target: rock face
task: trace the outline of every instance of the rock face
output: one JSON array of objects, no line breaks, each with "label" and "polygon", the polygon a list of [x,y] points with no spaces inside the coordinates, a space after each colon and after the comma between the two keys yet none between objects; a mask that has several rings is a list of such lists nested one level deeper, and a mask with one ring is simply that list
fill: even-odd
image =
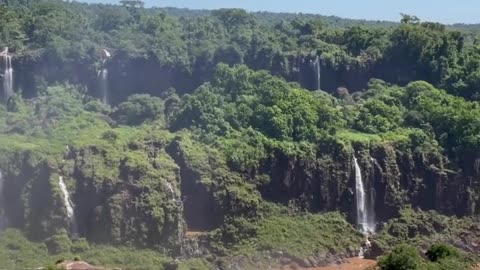
[{"label": "rock face", "polygon": [[445,168],[445,158],[435,154],[418,152],[408,149],[400,149],[388,144],[368,145],[357,143],[350,149],[338,147],[318,150],[316,159],[310,159],[287,155],[279,151],[263,162],[258,174],[266,174],[270,177],[271,181],[261,189],[263,196],[274,201],[313,211],[330,211],[339,210],[348,214],[353,223],[355,219],[355,180],[353,162],[353,152],[357,157],[367,188],[374,188],[375,204],[375,211],[377,222],[387,220],[397,215],[400,208],[409,205],[425,210],[435,210],[441,213],[461,216],[478,214],[478,195],[480,187],[477,174],[473,172],[474,162],[465,163],[463,169],[456,172]]},{"label": "rock face", "polygon": [[[193,92],[197,87],[211,79],[214,69],[219,62],[227,62],[232,65],[239,64],[244,64],[255,70],[267,69],[266,66],[259,65],[258,60],[237,58],[230,61],[223,59],[212,59],[208,62],[203,62],[204,59],[197,59],[198,63],[192,63],[192,70],[173,64],[167,64],[163,63],[150,53],[131,55],[127,51],[114,54],[105,67],[109,70],[109,86],[116,91],[112,98],[112,103],[116,104],[127,99],[130,95],[137,93],[149,93],[157,96],[171,87],[176,88],[181,94]],[[42,86],[41,82],[47,82],[51,83],[65,81],[87,87],[90,95],[100,97],[97,80],[98,72],[94,59],[84,62],[66,63],[57,59],[53,60],[48,56],[44,55],[39,58],[31,59],[27,57],[15,60],[14,65],[20,70],[14,74],[18,88],[24,89],[23,96],[28,97],[36,96]],[[323,63],[321,67],[321,89],[333,93],[341,86],[355,92],[365,88],[371,78],[379,78],[391,83],[401,84],[418,79],[426,79],[410,74],[403,74],[400,70],[392,69],[391,63],[383,63],[377,62],[366,66],[358,65],[337,65],[330,63]],[[289,81],[298,82],[304,89],[317,90],[318,86],[316,70],[312,66],[311,61],[315,60],[314,56],[304,56],[276,57],[272,66],[268,68],[272,74],[282,77]]]},{"label": "rock face", "polygon": [[[173,254],[194,253],[185,251],[185,230],[208,231],[221,227],[226,221],[254,218],[259,207],[259,200],[263,199],[287,205],[295,210],[307,210],[312,212],[339,211],[346,213],[352,223],[356,222],[355,196],[354,153],[361,168],[365,186],[374,190],[375,211],[376,221],[381,222],[397,216],[401,208],[407,205],[424,210],[433,210],[450,215],[474,215],[479,213],[478,203],[480,190],[479,182],[478,154],[466,152],[460,163],[462,167],[456,171],[447,169],[446,158],[434,153],[428,153],[388,144],[355,143],[346,146],[340,143],[318,147],[316,157],[310,158],[287,154],[279,149],[274,149],[260,162],[258,167],[242,172],[230,169],[214,149],[202,148],[186,139],[170,138],[153,140],[139,140],[120,147],[94,146],[70,147],[60,162],[44,158],[41,153],[27,151],[10,156],[8,166],[1,165],[5,181],[6,199],[9,203],[5,211],[11,226],[23,229],[34,239],[43,240],[68,227],[68,219],[58,183],[58,176],[63,175],[73,200],[80,235],[92,242],[126,244],[144,247],[165,248]],[[251,228],[241,227],[241,231],[226,238],[233,242],[243,235],[251,235]],[[307,260],[311,265],[315,260]]]},{"label": "rock face", "polygon": [[102,243],[127,244],[143,247],[166,248],[174,254],[180,253],[180,237],[184,231],[183,204],[172,197],[172,191],[168,189],[173,186],[177,190],[180,183],[180,170],[173,160],[165,153],[161,142],[146,144],[129,145],[127,149],[104,148],[95,146],[78,147],[69,147],[61,162],[45,161],[36,161],[31,152],[18,153],[13,157],[6,175],[7,201],[12,202],[7,205],[6,213],[11,226],[24,229],[33,239],[42,240],[56,233],[62,228],[68,229],[68,218],[57,179],[59,175],[63,175],[71,195],[75,211],[79,235],[93,242]]}]

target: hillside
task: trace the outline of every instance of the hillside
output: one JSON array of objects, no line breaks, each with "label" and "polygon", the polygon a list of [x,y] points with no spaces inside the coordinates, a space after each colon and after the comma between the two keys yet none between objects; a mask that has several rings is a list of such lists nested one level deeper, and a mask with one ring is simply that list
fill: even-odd
[{"label": "hillside", "polygon": [[462,250],[452,259],[418,263],[427,269],[469,269],[465,257],[474,262],[478,259],[480,232],[478,221],[480,206],[480,47],[473,32],[404,16],[399,23],[374,23],[306,15],[291,17],[284,14],[253,13],[232,9],[207,12],[171,9],[144,9],[134,0],[123,6],[82,4],[57,1],[13,1],[0,5],[0,47],[7,47],[1,55],[2,104],[0,110],[0,259],[8,267],[32,268],[50,264],[61,258],[71,260],[77,256],[91,264],[138,269],[260,269],[273,266],[298,267],[322,266],[362,254],[373,260],[382,255],[413,252],[405,243],[424,251],[441,242]]}]

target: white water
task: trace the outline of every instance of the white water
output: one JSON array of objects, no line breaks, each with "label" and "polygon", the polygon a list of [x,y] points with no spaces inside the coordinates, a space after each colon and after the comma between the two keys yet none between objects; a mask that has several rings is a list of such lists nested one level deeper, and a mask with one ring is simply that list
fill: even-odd
[{"label": "white water", "polygon": [[4,190],[3,188],[4,184],[4,180],[2,172],[0,170],[0,230],[2,230],[6,228],[8,223],[5,214],[5,208],[4,201],[5,203],[4,194]]},{"label": "white water", "polygon": [[367,193],[364,183],[362,178],[361,169],[355,156],[354,158],[356,187],[356,206],[357,220],[357,224],[362,232],[366,234],[370,234],[375,232],[375,225],[374,204],[373,195],[371,190]]},{"label": "white water", "polygon": [[108,70],[107,68],[103,68],[99,73],[99,84],[100,90],[102,97],[102,102],[107,105],[109,104],[108,95]]},{"label": "white water", "polygon": [[317,55],[315,59],[315,61],[311,62],[313,66],[315,69],[316,74],[317,90],[321,90],[321,64],[319,56]]},{"label": "white water", "polygon": [[12,60],[10,55],[8,55],[8,48],[6,48],[2,54],[1,53],[3,60],[4,65],[3,67],[4,69],[3,80],[4,100],[5,104],[8,100],[13,94],[13,73]]},{"label": "white water", "polygon": [[477,174],[480,173],[480,158],[476,158],[478,159],[475,159],[474,164],[474,170]]},{"label": "white water", "polygon": [[105,49],[102,49],[102,68],[99,72],[98,74],[99,80],[99,88],[102,100],[103,103],[107,105],[109,104],[109,97],[108,76],[108,70],[105,65],[107,61],[107,60],[111,58],[111,53]]},{"label": "white water", "polygon": [[111,54],[108,50],[104,49],[102,49],[104,58],[106,59],[111,58]]},{"label": "white water", "polygon": [[364,258],[365,252],[371,248],[371,243],[368,238],[368,237],[365,239],[364,246],[361,247],[359,251],[358,256],[360,258]]},{"label": "white water", "polygon": [[67,215],[69,219],[70,223],[70,230],[72,234],[76,234],[77,228],[73,204],[70,197],[68,190],[64,181],[63,176],[59,176],[59,186],[62,192],[64,201],[64,204],[67,210]]},{"label": "white water", "polygon": [[[375,233],[375,225],[374,202],[374,191],[371,189],[366,189],[363,180],[362,176],[361,169],[355,156],[354,157],[355,174],[356,198],[356,202],[357,224],[362,233],[365,235],[365,240],[364,245],[360,249],[358,255],[359,258],[363,258],[365,253],[371,246],[368,236]],[[371,159],[373,163],[375,159]]]},{"label": "white water", "polygon": [[171,194],[171,200],[174,202],[176,202],[176,195],[174,190],[171,184],[167,181],[165,181],[166,185],[169,190]]}]

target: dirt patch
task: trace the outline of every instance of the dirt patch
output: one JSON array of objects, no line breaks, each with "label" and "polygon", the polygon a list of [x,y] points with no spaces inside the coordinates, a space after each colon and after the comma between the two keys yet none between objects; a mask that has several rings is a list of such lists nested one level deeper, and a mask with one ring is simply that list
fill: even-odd
[{"label": "dirt patch", "polygon": [[195,231],[187,230],[186,235],[187,238],[191,238],[195,239],[208,234],[208,232],[204,231]]}]

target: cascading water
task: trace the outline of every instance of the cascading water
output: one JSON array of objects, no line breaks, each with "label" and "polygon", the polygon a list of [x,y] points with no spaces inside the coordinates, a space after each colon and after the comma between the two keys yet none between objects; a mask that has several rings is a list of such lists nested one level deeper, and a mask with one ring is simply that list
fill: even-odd
[{"label": "cascading water", "polygon": [[67,215],[69,219],[70,223],[70,232],[74,235],[78,234],[77,233],[77,226],[76,221],[73,204],[70,197],[68,190],[64,181],[63,176],[59,176],[59,186],[62,192],[65,206],[67,210]]},{"label": "cascading water", "polygon": [[317,54],[315,61],[313,63],[316,70],[316,75],[317,75],[316,79],[317,83],[317,90],[321,90],[321,64],[319,56]]},{"label": "cascading water", "polygon": [[171,201],[176,202],[177,202],[176,195],[174,190],[172,186],[169,182],[165,181],[165,183],[171,195]]},{"label": "cascading water", "polygon": [[357,222],[362,232],[367,234],[375,232],[375,227],[374,214],[372,202],[371,198],[372,198],[371,189],[367,194],[365,186],[362,178],[361,169],[355,156],[354,158],[355,172],[356,200],[356,204]]},{"label": "cascading water", "polygon": [[109,97],[108,76],[108,70],[105,65],[105,64],[110,57],[111,59],[111,55],[110,52],[103,48],[102,53],[102,68],[99,72],[98,76],[99,78],[99,88],[102,99],[102,102],[107,105],[109,104]]},{"label": "cascading water", "polygon": [[3,197],[4,192],[4,188],[3,190],[4,184],[4,180],[2,172],[0,170],[0,230],[2,230],[6,228],[8,224],[5,214],[4,195]]},{"label": "cascading water", "polygon": [[365,237],[366,237],[364,245],[360,249],[358,256],[363,259],[365,251],[370,248],[371,244],[368,238],[369,235],[375,233],[375,226],[374,203],[374,195],[372,189],[366,189],[362,177],[361,169],[355,156],[353,158],[354,162],[355,170],[356,204],[357,224],[362,233],[364,233]]},{"label": "cascading water", "polygon": [[474,162],[474,170],[477,174],[480,173],[480,158],[476,158]]},{"label": "cascading water", "polygon": [[99,76],[100,91],[102,96],[102,101],[104,104],[108,104],[109,103],[108,98],[108,69],[104,68],[100,71]]},{"label": "cascading water", "polygon": [[8,100],[13,94],[13,74],[12,59],[10,55],[8,55],[8,48],[4,48],[6,49],[1,53],[0,54],[2,56],[4,65],[3,83],[4,97],[5,104]]}]

